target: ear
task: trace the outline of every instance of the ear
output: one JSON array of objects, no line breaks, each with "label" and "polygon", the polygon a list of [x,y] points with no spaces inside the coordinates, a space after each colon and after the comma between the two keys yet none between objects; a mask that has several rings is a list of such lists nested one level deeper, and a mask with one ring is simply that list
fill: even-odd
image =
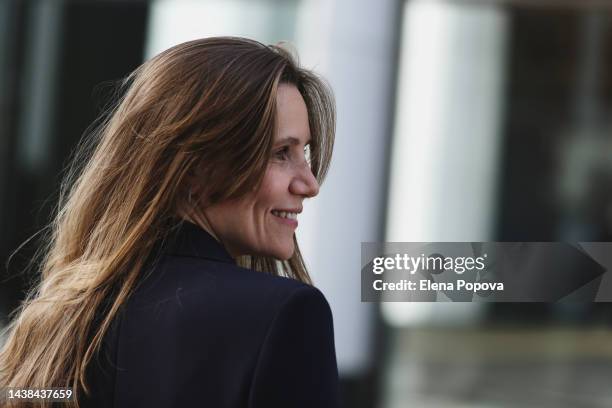
[{"label": "ear", "polygon": [[199,166],[192,166],[188,171],[185,177],[185,191],[195,196],[200,194],[202,189],[202,182],[203,178]]},{"label": "ear", "polygon": [[204,181],[208,178],[203,175],[201,171],[191,171],[186,175],[185,182],[185,195],[192,204],[197,203],[198,208],[203,208],[209,206],[209,196],[210,192],[207,185]]}]

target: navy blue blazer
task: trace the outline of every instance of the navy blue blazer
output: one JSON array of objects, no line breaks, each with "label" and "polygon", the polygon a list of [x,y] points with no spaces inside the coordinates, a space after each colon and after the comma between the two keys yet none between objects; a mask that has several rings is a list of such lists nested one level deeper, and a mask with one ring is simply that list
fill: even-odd
[{"label": "navy blue blazer", "polygon": [[337,365],[334,345],[332,315],[328,303],[318,289],[298,281],[238,267],[222,245],[206,232],[193,224],[185,222],[153,267],[145,268],[142,283],[131,296],[105,337],[100,352],[89,366],[87,375],[92,387],[92,396],[79,399],[83,407],[149,408],[153,407],[262,408],[323,408],[339,406]]}]

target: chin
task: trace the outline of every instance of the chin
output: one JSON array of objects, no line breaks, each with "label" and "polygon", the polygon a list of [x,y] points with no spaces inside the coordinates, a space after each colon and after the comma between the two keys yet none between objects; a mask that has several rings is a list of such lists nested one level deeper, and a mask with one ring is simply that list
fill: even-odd
[{"label": "chin", "polygon": [[293,255],[295,251],[295,247],[292,243],[290,246],[275,248],[274,249],[270,255],[279,260],[284,261],[290,259]]}]

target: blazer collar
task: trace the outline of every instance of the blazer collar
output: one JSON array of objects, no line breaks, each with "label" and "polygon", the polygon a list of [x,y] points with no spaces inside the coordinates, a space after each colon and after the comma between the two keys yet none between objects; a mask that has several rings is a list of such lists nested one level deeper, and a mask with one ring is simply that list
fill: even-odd
[{"label": "blazer collar", "polygon": [[227,263],[235,264],[235,261],[220,242],[219,242],[205,230],[198,226],[188,221],[183,221],[180,225],[176,233],[170,241],[167,248],[166,253],[173,255],[204,258]]}]

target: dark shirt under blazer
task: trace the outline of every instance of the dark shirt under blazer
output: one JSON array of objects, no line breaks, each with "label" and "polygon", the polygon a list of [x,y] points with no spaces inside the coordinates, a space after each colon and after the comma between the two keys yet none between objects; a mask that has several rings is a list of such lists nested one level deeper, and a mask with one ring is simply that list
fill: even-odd
[{"label": "dark shirt under blazer", "polygon": [[100,354],[90,366],[88,374],[92,387],[92,397],[82,399],[84,407],[135,408],[139,407],[276,408],[316,408],[338,407],[338,377],[334,345],[332,316],[328,303],[318,289],[298,281],[238,267],[223,247],[209,234],[193,224],[185,222],[153,267],[144,270],[143,280],[120,313],[105,338]]}]

